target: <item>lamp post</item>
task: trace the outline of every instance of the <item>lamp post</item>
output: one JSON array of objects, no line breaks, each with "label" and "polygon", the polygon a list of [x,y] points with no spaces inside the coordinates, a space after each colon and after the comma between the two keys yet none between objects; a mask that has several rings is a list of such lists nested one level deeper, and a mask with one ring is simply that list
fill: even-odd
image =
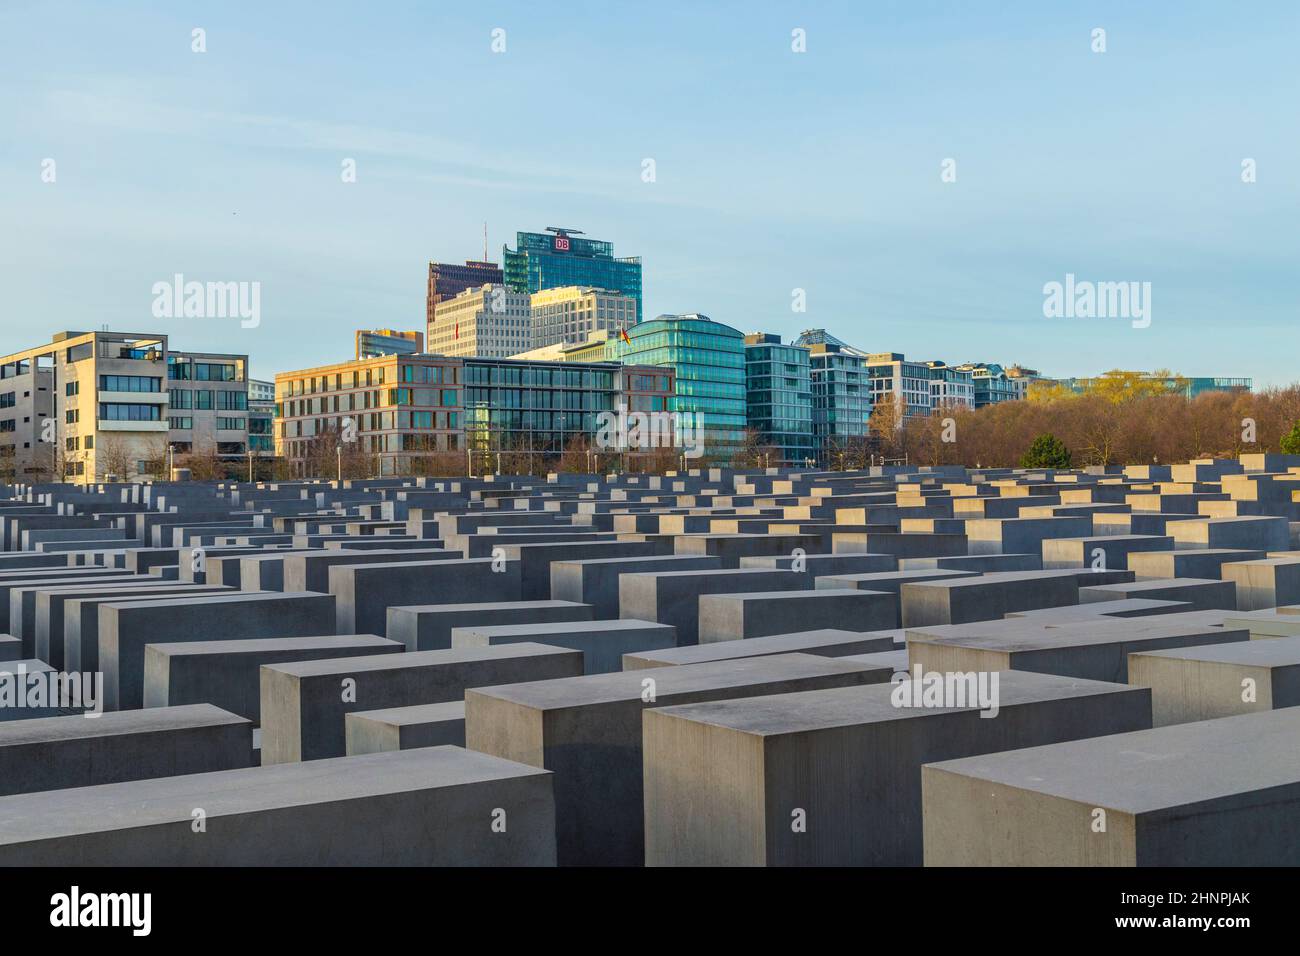
[{"label": "lamp post", "polygon": [[337,479],[339,488],[341,488],[342,482],[342,453],[343,447],[340,441],[336,446],[337,472]]},{"label": "lamp post", "polygon": [[249,476],[248,480],[250,484],[253,483],[254,477],[254,452],[250,442],[248,449],[249,472]]},{"label": "lamp post", "polygon": [[175,472],[174,458],[175,450],[174,442],[168,445],[168,481],[174,480]]}]

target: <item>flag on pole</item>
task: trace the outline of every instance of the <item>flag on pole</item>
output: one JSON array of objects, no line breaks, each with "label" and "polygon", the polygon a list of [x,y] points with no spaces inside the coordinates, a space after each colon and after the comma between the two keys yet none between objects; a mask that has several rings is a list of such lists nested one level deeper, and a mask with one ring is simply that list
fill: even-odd
[{"label": "flag on pole", "polygon": [[630,338],[627,333],[626,328],[622,328],[619,330],[619,334],[624,343],[630,345]]}]

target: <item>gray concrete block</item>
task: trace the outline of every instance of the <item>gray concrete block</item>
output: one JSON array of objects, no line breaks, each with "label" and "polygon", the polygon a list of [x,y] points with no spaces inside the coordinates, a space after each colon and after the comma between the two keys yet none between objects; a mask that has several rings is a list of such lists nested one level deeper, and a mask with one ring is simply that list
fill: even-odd
[{"label": "gray concrete block", "polygon": [[897,620],[897,595],[887,592],[847,588],[801,591],[781,591],[702,595],[699,599],[698,637],[700,644],[748,639],[794,632],[799,629],[833,629],[856,631],[879,631],[893,628]]},{"label": "gray concrete block", "polygon": [[594,617],[592,605],[563,600],[525,601],[388,607],[385,636],[404,645],[408,651],[450,649],[452,630],[458,627],[589,621]]},{"label": "gray concrete block", "polygon": [[1056,538],[1076,538],[1092,535],[1092,516],[1041,518],[984,518],[968,520],[966,530],[971,555],[1014,553],[1043,554],[1043,541]]},{"label": "gray concrete block", "polygon": [[265,664],[398,653],[405,649],[399,643],[373,635],[331,635],[166,643],[151,643],[145,647],[143,707],[150,708],[209,702],[256,724],[260,722],[260,667]]},{"label": "gray concrete block", "polygon": [[285,554],[283,558],[283,590],[330,593],[331,569],[338,566],[373,564],[388,565],[409,562],[429,562],[461,559],[459,553],[430,548],[418,550],[405,549],[356,551],[340,550],[319,550]]},{"label": "gray concrete block", "polygon": [[1238,610],[1250,611],[1300,603],[1300,555],[1295,558],[1267,558],[1249,561],[1226,562],[1221,565],[1220,571],[1222,579],[1234,583]]},{"label": "gray concrete block", "polygon": [[399,606],[521,601],[518,562],[482,558],[454,560],[331,566],[329,591],[337,600],[337,619],[335,628],[338,633],[381,633],[386,629],[388,608]]},{"label": "gray concrete block", "polygon": [[909,583],[901,587],[902,624],[905,628],[946,624],[957,624],[1000,619],[1012,612],[1077,605],[1080,593],[1075,578],[1036,571],[994,573],[981,576]]},{"label": "gray concrete block", "polygon": [[1137,580],[1163,580],[1179,578],[1216,579],[1221,578],[1221,568],[1224,563],[1257,560],[1267,557],[1266,552],[1229,549],[1195,549],[1136,553],[1129,556],[1128,568],[1135,572]]},{"label": "gray concrete block", "polygon": [[619,579],[622,574],[658,571],[716,570],[722,568],[721,559],[713,556],[657,555],[648,557],[634,557],[555,561],[550,565],[551,593],[554,598],[591,605],[595,619],[617,618],[619,614]]},{"label": "gray concrete block", "polygon": [[1173,536],[1176,549],[1195,550],[1229,548],[1270,551],[1287,549],[1291,545],[1288,521],[1282,517],[1258,516],[1231,517],[1189,520],[1170,522],[1165,532]]},{"label": "gray concrete block", "polygon": [[1300,637],[1257,640],[1129,654],[1128,681],[1131,685],[1147,687],[1152,691],[1153,719],[1155,726],[1218,718],[1276,708],[1300,705]]},{"label": "gray concrete block", "polygon": [[1195,610],[1225,609],[1231,610],[1236,608],[1235,585],[1230,581],[1198,579],[1173,579],[1169,580],[1148,580],[1123,583],[1081,586],[1079,590],[1079,604],[1133,598],[1143,598],[1186,602]]},{"label": "gray concrete block", "polygon": [[1128,569],[1130,556],[1135,553],[1158,551],[1173,551],[1173,538],[1169,536],[1129,535],[1095,535],[1090,537],[1047,539],[1042,542],[1043,567],[1049,569],[1099,567],[1105,569]]},{"label": "gray concrete block", "polygon": [[250,767],[253,756],[251,723],[206,702],[189,706],[167,707],[102,714],[91,719],[80,715],[3,722],[0,726],[0,795],[92,786],[131,780]]},{"label": "gray concrete block", "polygon": [[645,860],[650,866],[920,865],[923,857],[921,767],[931,761],[1150,727],[1150,701],[1144,689],[1036,674],[1009,672],[997,674],[996,717],[984,719],[977,703],[948,701],[946,707],[899,701],[907,682],[668,707],[649,711],[644,718]]},{"label": "gray concrete block", "polygon": [[[456,747],[435,747],[296,764],[187,775],[0,798],[0,866],[552,866],[555,862],[554,806],[550,773]],[[203,810],[206,832],[193,832],[194,809]],[[508,824],[501,833],[492,828],[503,812]]]},{"label": "gray concrete block", "polygon": [[891,635],[833,629],[818,629],[731,641],[705,643],[692,646],[623,654],[622,669],[626,671],[792,653],[804,653],[833,658],[852,656],[856,662],[860,655],[892,649],[894,643]]},{"label": "gray concrete block", "polygon": [[346,753],[345,715],[352,712],[462,700],[467,688],[577,676],[582,673],[582,653],[536,644],[514,644],[504,647],[441,650],[264,665],[261,670],[262,764],[308,761]]},{"label": "gray concrete block", "polygon": [[663,668],[647,672],[627,672],[481,688],[466,692],[466,743],[471,748],[555,771],[558,859],[561,865],[641,865],[644,856],[641,728],[642,714],[654,708],[673,704],[851,685],[887,679],[883,668],[846,664],[838,660],[803,654],[790,654]]},{"label": "gray concrete block", "polygon": [[349,756],[369,753],[447,745],[465,747],[465,709],[463,700],[443,703],[411,706],[350,713],[345,716],[346,751]]},{"label": "gray concrete block", "polygon": [[153,643],[208,641],[216,639],[247,639],[270,636],[289,637],[329,633],[334,613],[334,597],[315,593],[267,593],[239,592],[173,600],[105,602],[99,606],[99,666],[104,675],[105,709],[114,710],[143,707],[144,659],[146,645]]},{"label": "gray concrete block", "polygon": [[503,550],[508,561],[519,561],[522,599],[527,600],[545,600],[554,597],[551,584],[553,562],[590,559],[641,558],[664,554],[665,549],[655,542],[601,541],[582,542],[555,542],[508,545]]},{"label": "gray concrete block", "polygon": [[793,571],[757,569],[712,570],[622,574],[619,579],[620,599],[620,617],[669,624],[676,628],[678,646],[698,644],[699,600],[701,595],[721,593],[741,593],[782,590],[798,590],[807,587],[807,576]]},{"label": "gray concrete block", "polygon": [[676,647],[676,631],[671,625],[630,619],[614,620],[456,627],[452,630],[452,648],[476,648],[505,646],[518,643],[533,643],[576,650],[583,654],[583,674],[619,672],[623,653],[659,650]]},{"label": "gray concrete block", "polygon": [[[923,768],[924,845],[926,866],[1300,866],[1300,749],[1294,744],[1300,733],[1300,707],[1282,709],[934,763]],[[1104,812],[1104,832],[1097,824]]]},{"label": "gray concrete block", "polygon": [[1072,621],[1052,626],[1033,621],[1013,621],[907,630],[909,661],[927,672],[959,672],[1005,670],[1024,670],[1083,679],[1126,683],[1128,656],[1131,652],[1249,640],[1249,631],[1210,624],[1167,623],[1179,615],[1148,618]]}]

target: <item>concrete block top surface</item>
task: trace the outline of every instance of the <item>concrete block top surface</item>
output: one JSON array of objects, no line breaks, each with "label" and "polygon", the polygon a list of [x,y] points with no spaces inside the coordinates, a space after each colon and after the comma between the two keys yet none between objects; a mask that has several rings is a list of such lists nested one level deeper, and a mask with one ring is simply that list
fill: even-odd
[{"label": "concrete block top surface", "polygon": [[316,601],[332,597],[318,592],[272,592],[232,591],[228,594],[178,595],[175,602],[155,600],[143,601],[112,601],[100,606],[123,609],[159,607],[173,603],[188,606],[199,604],[207,605],[264,603],[294,599],[310,599]]},{"label": "concrete block top surface", "polygon": [[1210,800],[1300,783],[1300,708],[1292,707],[1041,746],[930,764],[934,770],[972,776],[987,782],[1033,791],[1081,803],[1136,814],[1188,806]]},{"label": "concrete block top surface", "polygon": [[[668,716],[676,716],[757,736],[796,734],[838,727],[919,718],[935,714],[980,710],[979,704],[973,702],[968,706],[899,706],[894,703],[895,684],[890,683],[705,702],[662,708],[657,713]],[[1018,705],[1103,695],[1145,693],[1146,689],[1104,682],[1022,671],[999,671],[999,708],[1004,709]]]},{"label": "concrete block top surface", "polygon": [[345,715],[348,720],[361,719],[396,726],[414,725],[446,721],[463,720],[465,716],[465,705],[463,701],[452,701],[441,703],[416,705],[364,711],[358,711]]},{"label": "concrete block top surface", "polygon": [[0,843],[11,844],[115,829],[171,824],[189,826],[193,807],[202,806],[209,818],[355,800],[393,793],[449,787],[551,773],[545,770],[453,746],[442,746],[203,773],[0,797]]},{"label": "concrete block top surface", "polygon": [[636,632],[649,630],[660,631],[672,631],[671,625],[635,619],[608,619],[606,620],[584,621],[548,622],[528,624],[509,624],[476,626],[470,625],[453,628],[453,634],[474,634],[488,636],[535,636],[541,639],[552,634],[574,634],[591,633],[602,634],[618,631]]},{"label": "concrete block top surface", "polygon": [[1056,627],[1043,626],[1039,621],[1026,621],[1024,627],[1009,627],[1011,621],[984,622],[994,626],[948,625],[930,628],[907,629],[908,643],[937,643],[1010,652],[1017,652],[1177,638],[1204,633],[1207,639],[1226,640],[1247,640],[1250,633],[1245,629],[1230,629],[1210,624],[1169,624],[1167,615],[1148,618],[1071,621]]},{"label": "concrete block top surface", "polygon": [[104,712],[97,717],[86,717],[81,714],[0,722],[0,747],[46,743],[55,741],[179,730],[203,726],[246,724],[251,725],[250,721],[210,704],[201,704]]},{"label": "concrete block top surface", "polygon": [[521,642],[507,645],[444,649],[425,651],[410,651],[403,653],[291,662],[262,666],[300,678],[306,678],[361,671],[392,670],[476,662],[486,660],[560,654],[577,654],[581,652],[530,642]]},{"label": "concrete block top surface", "polygon": [[[886,632],[854,632],[835,629],[818,629],[808,631],[664,649],[626,654],[625,659],[634,657],[643,660],[675,665],[694,664],[748,657],[789,653],[815,652],[837,644],[878,644],[884,649],[894,641]],[[782,595],[801,592],[777,592]]]},{"label": "concrete block top surface", "polygon": [[546,599],[533,601],[482,602],[451,604],[390,606],[388,610],[409,613],[459,614],[476,612],[521,611],[567,608],[581,608],[590,606],[579,602]]},{"label": "concrete block top surface", "polygon": [[149,644],[150,651],[173,657],[240,654],[261,654],[310,648],[314,650],[336,648],[352,648],[368,646],[383,647],[399,644],[389,639],[372,634],[349,634],[275,638],[262,638],[185,642],[168,642]]},{"label": "concrete block top surface", "polygon": [[[1233,664],[1268,668],[1300,665],[1300,636],[1207,645],[1201,645],[1174,649],[1133,652],[1132,656],[1169,658],[1202,662]],[[1296,747],[1300,750],[1300,739]]]},{"label": "concrete block top surface", "polygon": [[654,678],[657,698],[673,694],[689,694],[719,688],[738,687],[771,681],[782,681],[826,675],[860,673],[872,668],[842,662],[838,659],[794,653],[722,661],[656,669],[652,672],[629,671],[520,683],[473,689],[466,694],[486,695],[538,710],[554,710],[642,699],[645,679]]}]

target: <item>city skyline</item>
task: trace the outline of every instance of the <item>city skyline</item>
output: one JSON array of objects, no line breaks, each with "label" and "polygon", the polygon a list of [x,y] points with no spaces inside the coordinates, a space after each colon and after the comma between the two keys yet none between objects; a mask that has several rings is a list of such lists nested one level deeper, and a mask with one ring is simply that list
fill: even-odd
[{"label": "city skyline", "polygon": [[[788,342],[806,328],[823,328],[867,351],[897,351],[917,360],[1020,362],[1055,377],[1095,375],[1112,367],[1254,377],[1257,389],[1293,381],[1284,350],[1259,347],[1294,325],[1300,282],[1294,275],[1297,133],[1284,117],[1299,85],[1288,60],[1298,16],[1282,4],[1263,4],[1236,21],[1201,3],[1167,14],[1103,4],[1073,13],[1018,4],[990,13],[945,5],[818,8],[660,5],[651,15],[583,5],[561,24],[522,5],[431,13],[414,4],[389,6],[365,16],[291,3],[266,13],[246,4],[174,13],[137,5],[17,4],[0,41],[9,96],[0,114],[14,134],[0,149],[0,171],[12,220],[0,250],[6,264],[5,353],[58,329],[164,332],[198,350],[248,353],[254,377],[344,360],[355,328],[423,329],[428,262],[479,259],[486,220],[491,261],[521,232],[559,222],[644,259],[644,317],[701,312],[742,331],[777,332]],[[152,287],[179,274],[202,281],[260,283],[261,318],[254,327],[229,318],[154,319]],[[1150,322],[1044,317],[1044,286],[1072,277],[1095,282],[1151,282]],[[527,121],[516,118],[520,95],[549,74],[557,80]],[[792,30],[806,30],[806,52],[793,52]],[[1106,52],[1092,51],[1096,28],[1106,30]],[[1257,181],[1242,182],[1244,160],[1256,163]],[[205,53],[193,52],[193,29],[203,29]],[[790,308],[802,289],[806,312]]]}]

